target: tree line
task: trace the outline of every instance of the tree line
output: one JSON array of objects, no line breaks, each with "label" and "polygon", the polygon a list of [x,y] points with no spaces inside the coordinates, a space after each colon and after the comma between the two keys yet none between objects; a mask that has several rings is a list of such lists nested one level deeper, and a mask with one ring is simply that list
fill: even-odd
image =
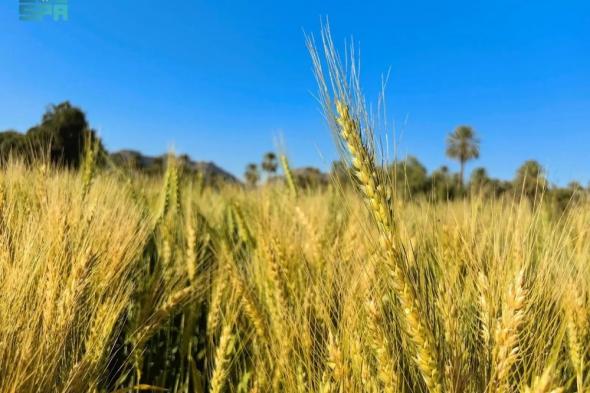
[{"label": "tree line", "polygon": [[[517,170],[512,180],[501,180],[490,177],[484,167],[478,167],[472,171],[469,179],[465,181],[465,167],[468,162],[480,158],[480,140],[472,126],[461,125],[448,135],[446,141],[446,155],[458,162],[460,170],[455,174],[445,165],[429,174],[426,168],[416,157],[411,156],[388,164],[380,175],[389,177],[395,185],[396,192],[403,198],[425,198],[432,201],[450,200],[476,194],[486,197],[497,197],[508,194],[522,195],[534,200],[542,195],[562,205],[579,198],[587,197],[590,192],[590,185],[586,189],[578,182],[572,182],[566,187],[551,185],[541,164],[534,160],[525,161]],[[107,163],[148,174],[160,174],[165,168],[166,156],[147,157],[138,152],[127,151],[110,154],[106,151],[95,130],[90,127],[83,110],[67,102],[48,106],[39,123],[23,133],[12,130],[0,132],[0,165],[5,163],[12,157],[18,157],[30,163],[40,159],[48,159],[54,164],[72,168],[80,167],[85,146],[92,143],[98,147],[98,163],[103,165]],[[349,167],[344,161],[335,161],[327,175],[316,168],[308,167],[293,169],[292,174],[295,182],[301,189],[325,187],[333,180],[343,187],[349,187],[354,181]],[[269,182],[281,181],[281,176],[277,175],[278,165],[277,155],[272,151],[264,155],[260,164],[252,163],[247,165],[244,176],[247,185],[252,186],[259,184],[263,176]],[[235,182],[235,178],[212,163],[193,162],[187,155],[179,156],[179,161],[186,171],[201,173],[209,185],[218,186],[228,181]]]},{"label": "tree line", "polygon": [[[480,157],[480,140],[472,126],[460,125],[446,137],[446,156],[457,161],[460,169],[458,173],[454,173],[446,166],[442,166],[430,173],[416,157],[410,156],[402,160],[397,160],[383,168],[380,176],[388,177],[395,186],[397,194],[406,199],[417,199],[422,198],[432,201],[451,200],[473,195],[485,197],[499,197],[505,195],[523,196],[533,201],[543,198],[548,199],[561,208],[572,202],[581,198],[587,198],[590,194],[590,183],[586,189],[578,181],[573,181],[565,187],[560,187],[549,182],[543,167],[537,160],[527,160],[517,169],[512,180],[502,180],[490,177],[484,166],[475,168],[466,182],[465,177],[465,168],[467,163]],[[314,168],[305,168],[295,172],[297,183],[303,188],[328,185],[331,179],[344,188],[353,184],[355,180],[351,173],[351,168],[343,161],[334,161],[329,173],[325,174]],[[246,166],[244,177],[248,185],[256,186],[262,178],[262,172],[268,181],[276,180],[277,163],[276,153],[269,152],[264,155],[261,164],[251,163]]]},{"label": "tree line", "polygon": [[[160,175],[165,171],[168,154],[152,157],[133,150],[123,150],[118,152],[110,153],[106,150],[95,130],[91,128],[87,120],[85,112],[80,108],[67,101],[54,105],[49,105],[41,118],[40,122],[22,133],[14,130],[8,130],[0,133],[0,165],[4,165],[12,158],[21,160],[26,163],[49,162],[55,165],[75,169],[81,166],[85,148],[89,146],[96,150],[96,164],[100,167],[141,173],[147,175]],[[178,155],[175,159],[184,172],[199,175],[201,181],[213,187],[218,187],[225,183],[234,183],[239,182],[234,176],[210,162],[195,162],[187,155]]]}]

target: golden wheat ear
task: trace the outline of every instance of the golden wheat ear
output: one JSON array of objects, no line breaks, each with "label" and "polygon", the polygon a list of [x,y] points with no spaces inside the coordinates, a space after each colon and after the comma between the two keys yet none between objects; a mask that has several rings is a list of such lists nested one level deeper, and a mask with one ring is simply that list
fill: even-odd
[{"label": "golden wheat ear", "polygon": [[368,322],[367,327],[371,343],[371,347],[377,362],[377,376],[382,385],[383,391],[389,393],[397,392],[400,378],[397,373],[396,362],[391,353],[391,346],[387,335],[384,331],[383,321],[381,313],[374,300],[370,300],[365,303],[365,307]]},{"label": "golden wheat ear", "polygon": [[210,382],[210,393],[221,393],[228,373],[228,368],[234,348],[236,338],[232,332],[233,327],[231,323],[225,321],[219,340],[219,342],[216,348],[214,358],[214,367]]},{"label": "golden wheat ear", "polygon": [[529,388],[528,386],[525,388],[524,393],[561,393],[565,390],[561,387],[553,387],[554,371],[554,366],[549,364],[545,369],[542,374],[534,379],[533,383]]},{"label": "golden wheat ear", "polygon": [[161,328],[164,321],[166,320],[181,308],[188,303],[195,294],[195,289],[191,286],[180,290],[168,297],[168,298],[164,303],[146,322],[142,329],[135,334],[136,340],[135,339],[136,345],[139,349]]},{"label": "golden wheat ear", "polygon": [[502,316],[498,322],[494,337],[494,345],[492,357],[493,361],[493,387],[495,392],[500,393],[507,393],[510,391],[509,376],[511,370],[519,355],[518,340],[521,326],[524,320],[527,291],[524,287],[524,270],[520,270],[516,275],[514,281],[509,288],[503,305]]},{"label": "golden wheat ear", "polygon": [[384,264],[387,268],[391,286],[400,305],[401,321],[412,348],[413,352],[411,357],[419,370],[423,380],[430,392],[437,393],[442,392],[442,374],[440,368],[440,356],[424,312],[425,307],[420,302],[416,294],[416,289],[408,273],[402,249],[396,240],[398,236],[393,207],[387,191],[387,185],[381,177],[374,153],[375,149],[370,142],[374,140],[373,130],[366,120],[367,116],[358,77],[353,67],[349,83],[331,39],[329,30],[327,27],[322,33],[324,48],[324,56],[328,69],[332,91],[328,89],[321,59],[312,41],[308,42],[325,115],[334,132],[348,154],[355,178],[365,199],[367,208],[376,222],[379,230],[379,242],[386,254]]}]

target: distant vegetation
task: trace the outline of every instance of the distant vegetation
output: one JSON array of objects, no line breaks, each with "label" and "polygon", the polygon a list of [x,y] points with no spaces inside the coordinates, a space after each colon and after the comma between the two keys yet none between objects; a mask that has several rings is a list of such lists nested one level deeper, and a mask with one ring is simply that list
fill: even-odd
[{"label": "distant vegetation", "polygon": [[[56,105],[50,105],[43,115],[39,124],[32,127],[24,133],[11,130],[0,132],[0,164],[5,165],[11,157],[22,159],[27,163],[32,163],[40,161],[49,161],[55,165],[75,169],[79,167],[87,144],[97,144],[97,163],[100,167],[138,172],[148,175],[162,175],[165,170],[167,153],[156,157],[147,156],[133,150],[127,150],[111,153],[107,152],[97,134],[89,125],[82,109],[66,101]],[[217,187],[226,183],[239,183],[238,179],[212,162],[200,162],[194,161],[186,154],[178,157],[180,167],[185,171],[201,177],[206,184]]]},{"label": "distant vegetation", "polygon": [[[459,161],[460,173],[452,173],[446,165],[429,173],[416,157],[410,156],[392,163],[381,169],[382,175],[391,178],[397,194],[406,199],[425,199],[431,201],[442,201],[476,195],[487,197],[498,197],[510,193],[518,195],[522,194],[532,199],[542,194],[562,209],[574,199],[584,197],[590,190],[585,188],[578,182],[572,182],[565,188],[549,184],[544,170],[540,163],[530,159],[517,169],[513,180],[501,180],[490,177],[484,167],[475,167],[468,180],[464,179],[465,166],[470,161],[480,157],[480,140],[472,126],[461,125],[448,135],[446,143],[446,153],[449,158]],[[42,116],[41,122],[23,133],[12,130],[0,132],[0,163],[6,163],[10,156],[24,158],[26,162],[33,162],[39,159],[48,159],[57,165],[75,168],[79,167],[85,144],[96,142],[98,146],[98,165],[105,167],[138,172],[148,175],[161,175],[165,170],[166,154],[152,157],[133,150],[125,150],[109,153],[88,123],[84,111],[66,101],[56,105],[50,105]],[[318,168],[306,167],[292,170],[293,181],[302,189],[326,187],[333,178],[340,187],[351,186],[350,165],[340,161],[333,163],[329,173],[323,173]],[[187,155],[180,155],[179,160],[182,170],[201,178],[205,185],[218,187],[226,183],[237,184],[241,181],[213,163],[194,161]],[[250,186],[259,185],[261,180],[268,182],[280,180],[283,175],[276,175],[279,164],[277,155],[273,152],[267,152],[259,163],[249,163],[244,173],[245,183]]]},{"label": "distant vegetation", "polygon": [[[96,138],[96,132],[89,127],[84,112],[66,101],[57,105],[50,105],[43,115],[39,124],[32,127],[25,133],[10,130],[0,133],[0,162],[5,163],[11,155],[23,158],[29,162],[41,159],[48,159],[57,164],[74,168],[79,167],[85,144],[90,142]],[[106,152],[100,143],[101,157]]]}]

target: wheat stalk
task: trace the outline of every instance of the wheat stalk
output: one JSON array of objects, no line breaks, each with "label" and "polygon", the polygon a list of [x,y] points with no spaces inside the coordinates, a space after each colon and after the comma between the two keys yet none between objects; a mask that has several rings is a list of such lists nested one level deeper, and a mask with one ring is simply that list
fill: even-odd
[{"label": "wheat stalk", "polygon": [[373,352],[377,361],[378,371],[377,376],[383,387],[383,392],[388,393],[396,393],[399,382],[399,378],[396,371],[396,363],[390,352],[390,345],[388,337],[384,333],[382,324],[383,322],[374,300],[370,300],[365,303],[365,307],[368,317],[368,322],[367,326]]},{"label": "wheat stalk", "polygon": [[285,175],[285,179],[290,191],[293,196],[297,197],[298,193],[297,187],[294,180],[293,174],[290,167],[288,160],[285,154],[281,154],[279,158],[281,165],[282,168]]},{"label": "wheat stalk", "polygon": [[519,349],[517,345],[519,330],[525,316],[525,309],[526,291],[524,288],[524,270],[520,270],[517,274],[513,282],[508,291],[503,308],[501,319],[498,322],[494,337],[493,360],[494,373],[493,376],[493,387],[495,392],[500,393],[509,392],[509,382],[508,378],[512,365],[516,362]]},{"label": "wheat stalk", "polygon": [[84,151],[82,169],[82,198],[85,198],[90,188],[96,169],[96,163],[100,145],[100,140],[94,137],[90,130],[85,131],[84,146]]},{"label": "wheat stalk", "polygon": [[195,226],[192,221],[190,215],[186,220],[185,230],[186,242],[186,253],[185,260],[186,270],[189,280],[193,286],[195,284],[196,278],[196,274],[198,261],[196,249],[197,245],[197,236]]},{"label": "wheat stalk", "polygon": [[532,385],[525,388],[523,393],[561,393],[565,390],[562,388],[552,388],[552,384],[554,371],[554,365],[550,365],[546,367],[541,376],[537,376],[534,380]]},{"label": "wheat stalk", "polygon": [[268,338],[266,324],[264,315],[259,303],[256,299],[254,293],[236,266],[229,264],[229,272],[231,275],[230,280],[233,288],[244,309],[246,315],[253,327],[259,340],[264,340]]},{"label": "wheat stalk", "polygon": [[355,173],[372,214],[379,226],[381,234],[380,241],[387,255],[386,260],[395,293],[400,304],[405,328],[414,346],[415,350],[413,357],[429,390],[434,393],[441,392],[440,373],[438,367],[438,354],[429,330],[420,313],[419,306],[412,284],[408,280],[407,276],[395,255],[396,246],[394,240],[395,229],[392,210],[387,202],[387,197],[383,186],[378,179],[374,161],[372,157],[362,140],[359,122],[352,118],[347,104],[342,101],[336,101],[336,108],[338,115],[336,122],[339,126],[341,136],[346,143],[351,156]]},{"label": "wheat stalk", "polygon": [[572,284],[568,288],[567,297],[565,301],[565,321],[568,343],[568,350],[570,359],[576,373],[576,382],[578,392],[584,392],[584,379],[585,357],[584,338],[587,334],[588,330],[588,314],[581,296],[579,296],[578,291]]},{"label": "wheat stalk", "polygon": [[170,296],[168,298],[163,304],[149,319],[144,326],[135,336],[136,348],[142,348],[145,343],[160,329],[163,322],[165,321],[179,309],[187,303],[195,293],[195,290],[192,286],[179,290]]},{"label": "wheat stalk", "polygon": [[218,345],[215,351],[213,373],[211,377],[210,388],[210,393],[221,393],[228,371],[229,360],[233,350],[235,338],[232,333],[232,324],[228,323],[225,323],[220,336]]},{"label": "wheat stalk", "polygon": [[350,372],[347,364],[347,360],[341,350],[339,340],[335,338],[333,333],[330,331],[328,336],[327,347],[327,359],[326,364],[330,370],[330,374],[334,382],[334,388],[340,391],[347,391],[351,390],[347,386],[346,382]]}]

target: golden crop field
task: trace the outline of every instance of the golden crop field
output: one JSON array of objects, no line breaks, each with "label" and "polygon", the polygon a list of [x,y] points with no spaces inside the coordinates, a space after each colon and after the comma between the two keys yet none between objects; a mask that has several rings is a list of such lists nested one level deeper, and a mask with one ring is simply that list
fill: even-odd
[{"label": "golden crop field", "polygon": [[285,179],[257,187],[206,187],[197,177],[185,172],[173,154],[169,155],[164,176],[156,177],[99,168],[93,148],[88,145],[81,170],[67,170],[50,164],[10,161],[0,175],[0,392],[32,392],[270,392],[466,392],[590,392],[590,325],[590,202],[582,198],[557,215],[540,195],[533,199],[517,194],[496,199],[474,194],[460,200],[432,203],[426,200],[400,197],[393,179],[382,171],[383,163],[354,69],[344,71],[326,33],[321,56],[310,41],[324,112],[351,169],[351,188],[334,180],[324,189],[303,189],[295,183],[285,155],[281,159]]}]

